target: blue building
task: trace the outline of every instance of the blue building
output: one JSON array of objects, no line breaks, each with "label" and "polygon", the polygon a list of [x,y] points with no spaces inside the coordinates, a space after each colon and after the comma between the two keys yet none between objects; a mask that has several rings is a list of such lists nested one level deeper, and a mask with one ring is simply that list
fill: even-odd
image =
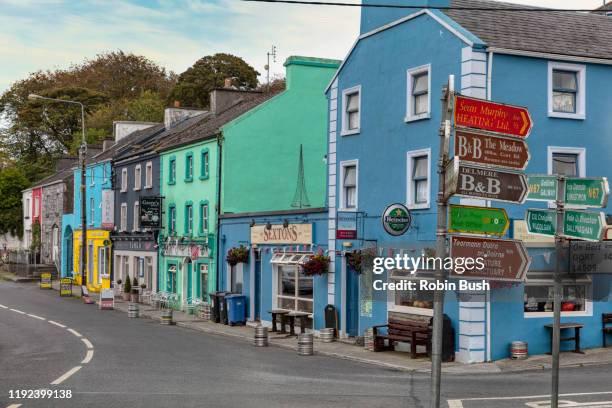
[{"label": "blue building", "polygon": [[[559,173],[576,176],[612,176],[608,162],[612,144],[612,117],[608,111],[612,103],[612,19],[599,15],[562,12],[541,13],[512,11],[513,5],[483,0],[433,0],[429,1],[367,0],[363,2],[482,8],[504,8],[508,10],[461,10],[362,8],[361,33],[326,91],[329,104],[328,166],[329,248],[334,248],[329,300],[339,308],[341,333],[361,336],[368,327],[386,322],[390,313],[405,313],[431,317],[433,293],[416,291],[387,293],[372,291],[372,273],[352,274],[341,251],[368,248],[380,256],[406,253],[411,257],[430,252],[435,245],[437,174],[441,89],[454,74],[456,91],[464,95],[527,107],[535,124],[528,141],[531,157],[527,174]],[[447,292],[444,310],[455,330],[457,361],[476,362],[507,358],[510,341],[527,341],[532,355],[547,352],[550,347],[549,333],[544,325],[552,322],[551,299],[555,258],[553,242],[526,234],[523,221],[526,208],[546,206],[532,201],[522,206],[491,202],[493,206],[506,208],[514,223],[509,234],[526,242],[533,261],[524,284],[497,285],[490,291],[470,294],[469,299],[457,292]],[[576,275],[563,281],[564,302],[574,303],[574,310],[563,312],[561,320],[583,323],[582,344],[586,347],[601,347],[601,313],[612,311],[611,275]],[[395,238],[384,231],[379,218],[387,205],[404,202],[413,215],[413,225],[405,235]],[[340,239],[338,224],[352,214],[357,221],[357,239]],[[453,198],[454,203],[489,205],[484,201]],[[406,277],[394,272],[382,278],[390,280]],[[535,301],[541,308],[527,307]]]}]

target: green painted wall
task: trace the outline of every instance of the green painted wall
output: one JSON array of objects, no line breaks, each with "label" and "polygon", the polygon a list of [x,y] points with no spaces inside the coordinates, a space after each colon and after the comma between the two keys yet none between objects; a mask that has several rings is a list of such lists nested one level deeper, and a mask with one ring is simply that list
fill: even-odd
[{"label": "green painted wall", "polygon": [[[184,243],[200,243],[208,237],[208,245],[211,249],[209,259],[194,261],[191,267],[191,282],[197,288],[196,295],[200,297],[200,282],[199,263],[208,263],[208,294],[216,291],[216,241],[217,219],[216,215],[218,182],[218,144],[216,138],[160,153],[160,192],[163,197],[163,239],[171,235],[170,226],[170,208],[174,206],[176,213],[176,238],[184,237]],[[177,265],[176,293],[181,294],[183,290],[185,266],[182,257],[164,255],[164,244],[160,245],[159,286],[161,291],[171,291],[167,284],[168,280],[168,272],[170,265]],[[200,206],[203,202],[208,204],[208,232],[201,231],[199,227],[201,219]],[[192,204],[193,212],[192,230],[191,235],[186,228],[186,208],[188,204]],[[193,158],[193,174],[189,178],[187,174],[188,156]],[[202,166],[204,153],[208,154],[208,172],[203,171]],[[170,170],[170,164],[173,160],[175,164],[175,178],[171,181]]]},{"label": "green painted wall", "polygon": [[286,68],[287,88],[284,92],[227,124],[223,128],[222,194],[221,203],[223,213],[241,213],[292,209],[292,203],[297,185],[300,143],[303,147],[305,184],[311,208],[325,207],[326,185],[326,166],[325,161],[327,138],[327,103],[324,91],[339,65],[339,61],[302,57],[290,57],[285,64]]}]

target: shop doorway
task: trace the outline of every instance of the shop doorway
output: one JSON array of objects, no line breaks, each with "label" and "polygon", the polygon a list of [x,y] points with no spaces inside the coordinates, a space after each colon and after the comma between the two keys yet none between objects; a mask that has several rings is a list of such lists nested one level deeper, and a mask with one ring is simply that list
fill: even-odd
[{"label": "shop doorway", "polygon": [[186,286],[184,287],[184,291],[183,296],[185,304],[191,304],[193,301],[193,282],[194,280],[192,274],[192,264],[191,259],[187,258],[183,266],[183,272],[186,277]]},{"label": "shop doorway", "polygon": [[346,328],[348,336],[357,336],[358,332],[359,308],[359,276],[347,268],[346,272],[347,290],[346,289],[347,297],[346,301],[347,303],[347,320]]},{"label": "shop doorway", "polygon": [[71,227],[67,226],[64,232],[64,246],[66,253],[66,257],[64,265],[62,265],[62,277],[73,277],[73,268],[74,264],[73,255],[73,232]]},{"label": "shop doorway", "polygon": [[254,273],[255,277],[255,299],[254,306],[255,310],[254,317],[256,321],[260,321],[261,299],[261,271],[262,269],[261,252],[257,250],[253,253],[255,253],[255,269]]}]

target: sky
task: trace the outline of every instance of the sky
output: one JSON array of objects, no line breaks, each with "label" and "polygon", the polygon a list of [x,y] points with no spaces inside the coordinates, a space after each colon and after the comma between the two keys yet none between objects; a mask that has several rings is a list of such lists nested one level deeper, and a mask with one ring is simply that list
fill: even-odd
[{"label": "sky", "polygon": [[[243,58],[263,74],[267,53],[274,44],[277,48],[276,62],[271,63],[271,74],[283,75],[283,62],[290,54],[342,59],[356,38],[359,27],[359,9],[355,7],[307,6],[243,2],[239,0],[138,0],[130,1],[108,0],[0,0],[0,92],[4,91],[14,82],[37,70],[64,68],[106,51],[121,50],[143,55],[172,71],[181,73],[201,57],[218,52],[228,52]],[[535,6],[562,8],[597,8],[603,0],[511,0],[512,2]]]}]

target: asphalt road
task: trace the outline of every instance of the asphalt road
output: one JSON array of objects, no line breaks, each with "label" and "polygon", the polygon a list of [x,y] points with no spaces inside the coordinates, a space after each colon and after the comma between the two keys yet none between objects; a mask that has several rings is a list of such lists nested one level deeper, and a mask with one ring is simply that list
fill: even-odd
[{"label": "asphalt road", "polygon": [[[101,311],[76,299],[59,297],[57,291],[44,291],[31,284],[17,284],[0,281],[0,408],[33,407],[241,407],[428,407],[429,379],[428,375],[403,373],[323,356],[301,357],[290,351],[274,347],[256,348],[240,340],[202,333],[179,327],[165,327],[149,319],[128,319],[126,314],[116,311]],[[551,373],[539,370],[535,372],[473,376],[447,375],[443,377],[444,407],[463,408],[520,407],[545,408]],[[564,407],[612,407],[612,367],[607,365],[562,370],[561,389],[563,393],[581,394],[564,396]],[[10,399],[10,390],[45,389],[71,391],[71,399]]]}]

